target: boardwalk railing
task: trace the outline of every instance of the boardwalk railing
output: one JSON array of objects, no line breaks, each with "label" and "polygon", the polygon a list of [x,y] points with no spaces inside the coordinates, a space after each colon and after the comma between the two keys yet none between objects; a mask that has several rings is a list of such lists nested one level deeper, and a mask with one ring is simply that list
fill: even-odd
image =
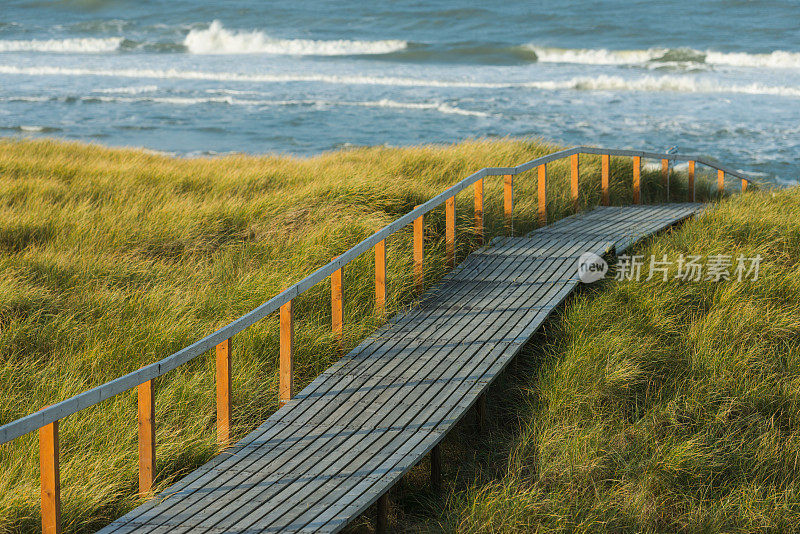
[{"label": "boardwalk railing", "polygon": [[484,230],[483,211],[483,181],[485,177],[504,176],[504,222],[510,231],[514,204],[514,176],[537,168],[538,223],[546,225],[546,194],[547,164],[570,157],[570,184],[571,198],[577,211],[579,195],[580,154],[599,155],[601,159],[601,182],[602,204],[609,205],[610,157],[633,158],[633,202],[641,203],[641,162],[643,158],[661,160],[663,182],[669,194],[669,168],[671,162],[688,162],[688,185],[691,200],[695,201],[695,167],[698,163],[716,170],[718,192],[723,193],[725,175],[741,180],[741,190],[745,191],[750,180],[742,173],[703,158],[667,153],[577,147],[547,155],[513,167],[484,168],[469,176],[368,237],[308,276],[248,313],[189,346],[159,361],[0,427],[0,445],[34,431],[39,430],[41,486],[41,509],[43,532],[60,532],[60,487],[58,422],[62,419],[134,388],[138,389],[139,463],[139,488],[141,493],[151,492],[155,468],[155,408],[153,380],[175,369],[212,349],[216,349],[217,439],[222,446],[230,443],[232,337],[278,310],[280,317],[279,397],[281,406],[294,396],[293,345],[293,323],[292,300],[331,276],[332,330],[342,339],[342,269],[360,255],[374,249],[375,257],[375,308],[378,313],[385,312],[386,292],[386,239],[407,226],[413,225],[413,250],[415,283],[419,289],[423,284],[423,219],[426,213],[445,203],[447,264],[452,268],[455,260],[455,195],[474,185],[474,223],[479,245],[483,243]]}]

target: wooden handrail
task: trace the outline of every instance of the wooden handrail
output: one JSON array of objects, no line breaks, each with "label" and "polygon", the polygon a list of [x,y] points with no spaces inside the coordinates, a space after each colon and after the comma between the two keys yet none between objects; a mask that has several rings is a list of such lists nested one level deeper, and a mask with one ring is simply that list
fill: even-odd
[{"label": "wooden handrail", "polygon": [[696,162],[717,170],[718,192],[723,192],[725,174],[740,179],[742,192],[746,191],[750,179],[741,173],[700,157],[640,151],[576,147],[543,156],[514,167],[497,167],[481,169],[374,233],[305,278],[241,317],[168,357],[0,427],[0,445],[36,430],[40,430],[43,529],[54,533],[60,529],[60,496],[58,438],[58,420],[134,388],[138,389],[139,411],[140,492],[151,491],[155,467],[154,393],[152,381],[214,348],[217,352],[217,438],[221,445],[229,444],[231,417],[231,338],[273,312],[280,311],[279,405],[283,405],[294,396],[294,364],[293,299],[327,278],[331,276],[332,306],[332,328],[342,347],[342,269],[357,257],[375,247],[375,313],[385,314],[386,294],[386,239],[412,223],[414,230],[414,269],[416,286],[421,291],[424,284],[424,215],[444,203],[446,212],[446,243],[447,265],[453,267],[455,255],[455,195],[474,185],[474,207],[475,229],[478,245],[484,242],[483,179],[489,176],[504,176],[504,214],[507,233],[513,236],[514,176],[538,167],[538,221],[546,225],[546,164],[566,158],[571,158],[571,197],[576,211],[578,206],[579,154],[601,155],[601,184],[603,205],[609,204],[610,156],[634,158],[633,185],[634,203],[640,203],[640,171],[642,158],[661,159],[663,178],[668,190],[669,162],[685,161],[689,163],[689,186],[691,199],[695,200],[694,173]]}]

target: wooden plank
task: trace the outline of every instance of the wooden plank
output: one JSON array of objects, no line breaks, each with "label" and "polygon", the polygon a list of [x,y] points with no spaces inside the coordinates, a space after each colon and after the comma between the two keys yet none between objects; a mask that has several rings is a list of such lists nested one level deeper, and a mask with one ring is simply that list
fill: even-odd
[{"label": "wooden plank", "polygon": [[[425,406],[424,410],[429,410],[430,406],[430,403],[426,403]],[[414,431],[411,435],[418,435],[419,433],[418,431]],[[259,527],[257,528],[260,528],[264,526],[264,525],[260,523],[256,525]],[[453,404],[451,403],[447,407],[448,410],[452,408],[449,407]],[[468,404],[463,406],[464,409],[468,408]],[[360,468],[358,468],[358,472],[362,472]],[[520,346],[522,342],[522,340],[520,340]],[[476,358],[472,358],[473,362]],[[479,358],[477,358],[477,360],[482,360]],[[327,493],[326,493],[326,495],[332,495]],[[562,292],[562,294],[566,294],[564,293]],[[507,361],[503,363],[507,363]],[[453,423],[455,422],[454,420]]]},{"label": "wooden plank", "polygon": [[60,424],[56,421],[39,429],[39,445],[41,514],[42,532],[46,534],[60,534],[61,530],[60,460],[58,428]]},{"label": "wooden plank", "polygon": [[378,534],[388,534],[389,530],[389,505],[388,492],[381,495],[377,502],[376,515],[377,515],[375,532]]},{"label": "wooden plank", "polygon": [[537,202],[538,214],[538,222],[540,226],[545,226],[547,223],[547,215],[546,192],[547,170],[546,165],[540,165],[538,168],[538,198]]},{"label": "wooden plank", "polygon": [[[308,402],[304,404],[303,407],[307,406],[308,405],[312,403]],[[174,487],[173,492],[177,490],[177,488],[175,488]]]},{"label": "wooden plank", "polygon": [[688,182],[689,198],[691,202],[695,202],[695,161],[688,161]]},{"label": "wooden plank", "polygon": [[579,210],[579,177],[580,173],[579,160],[579,154],[570,155],[571,163],[571,197],[573,205],[573,210],[577,213]]},{"label": "wooden plank", "polygon": [[640,184],[641,162],[641,158],[636,155],[633,159],[633,204],[640,204],[641,201],[640,196]]},{"label": "wooden plank", "polygon": [[481,432],[485,431],[487,418],[486,413],[487,413],[486,398],[486,394],[481,394],[478,398],[475,407],[476,422],[478,427]]},{"label": "wooden plank", "polygon": [[419,216],[413,223],[413,249],[414,271],[415,284],[417,292],[421,293],[424,288],[424,223],[423,216]]},{"label": "wooden plank", "polygon": [[603,154],[601,157],[601,178],[602,200],[602,204],[606,206],[610,205],[609,186],[610,162],[610,156],[607,154]]},{"label": "wooden plank", "polygon": [[226,446],[230,444],[231,436],[232,400],[232,341],[229,339],[216,346],[216,397],[217,419],[217,441],[219,445]]},{"label": "wooden plank", "polygon": [[474,217],[475,221],[474,224],[476,237],[478,245],[481,246],[484,244],[484,219],[483,186],[483,179],[482,179],[475,182],[474,187]]},{"label": "wooden plank", "polygon": [[455,197],[452,197],[445,202],[446,222],[446,259],[447,267],[451,269],[455,266]]},{"label": "wooden plank", "polygon": [[375,310],[378,315],[385,315],[386,291],[386,243],[383,239],[375,245]]},{"label": "wooden plank", "polygon": [[[264,503],[259,497],[259,502],[258,506],[262,509],[266,508],[265,507]],[[246,522],[242,523],[240,523],[237,518],[234,524],[246,524]],[[216,527],[214,528],[219,528],[219,522]],[[261,525],[257,528],[260,528],[264,525]],[[267,510],[270,506],[266,506]],[[289,501],[285,501],[283,502],[287,502]],[[270,483],[267,484],[271,485]]]},{"label": "wooden plank", "polygon": [[442,485],[442,469],[441,448],[440,444],[437,443],[430,452],[430,470],[431,488],[436,494],[441,493]]},{"label": "wooden plank", "polygon": [[513,235],[513,207],[514,203],[513,186],[513,175],[506,175],[504,178],[504,216],[506,232],[506,235],[511,236]]},{"label": "wooden plank", "polygon": [[[527,339],[528,333],[523,332],[523,333],[517,336],[517,342],[521,348],[522,343]],[[500,361],[495,363],[500,363],[500,368],[506,364],[507,364],[507,360],[504,362]],[[568,291],[564,291],[562,290],[560,299],[566,295]],[[459,404],[458,406],[466,409],[468,406],[468,404]],[[456,423],[456,419],[452,419],[449,423],[451,425]],[[401,437],[403,442],[408,443],[408,438]],[[419,432],[415,432],[414,435],[419,435]],[[544,314],[550,313],[545,311]],[[532,333],[532,330],[529,331]],[[452,406],[452,403],[449,404]],[[475,394],[477,395],[477,391]]]},{"label": "wooden plank", "polygon": [[293,356],[294,348],[293,302],[291,301],[280,307],[280,350],[279,373],[279,403],[281,407],[288,402],[294,395],[294,360]]},{"label": "wooden plank", "polygon": [[138,438],[139,460],[139,491],[142,495],[152,491],[155,470],[156,454],[155,431],[155,398],[152,380],[139,385],[137,389],[138,411]]},{"label": "wooden plank", "polygon": [[[254,504],[254,506],[263,506],[263,500],[262,502],[260,495],[258,498],[258,503]],[[235,517],[231,518],[230,517],[232,525],[236,522],[238,522],[239,518]],[[468,343],[464,346],[471,347],[475,345],[472,343]],[[256,497],[254,496],[250,496],[247,500],[249,501]],[[375,402],[369,404],[376,404],[381,405],[381,403],[373,403]],[[436,359],[437,361],[441,359],[442,358],[438,357]],[[397,396],[397,392],[392,395]],[[427,401],[424,405],[428,405]],[[348,447],[348,451],[350,448],[352,447]],[[374,417],[374,414],[371,416]],[[574,262],[574,258],[572,258],[573,260]],[[218,528],[218,525],[217,527],[214,528]],[[569,266],[572,267],[572,265]]]},{"label": "wooden plank", "polygon": [[331,274],[331,305],[332,331],[336,338],[340,355],[344,347],[343,328],[343,285],[342,268]]}]

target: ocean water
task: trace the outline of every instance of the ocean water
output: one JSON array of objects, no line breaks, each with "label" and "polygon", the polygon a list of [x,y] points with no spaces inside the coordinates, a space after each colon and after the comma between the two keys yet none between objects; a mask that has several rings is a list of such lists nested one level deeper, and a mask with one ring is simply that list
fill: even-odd
[{"label": "ocean water", "polygon": [[272,2],[249,0],[3,0],[0,4],[0,136],[55,136],[118,146],[138,146],[179,155],[274,152],[307,155],[348,146],[453,142],[473,137],[536,136],[562,143],[662,150],[677,144],[681,151],[715,157],[762,180],[780,184],[797,184],[800,149],[800,3],[796,0],[660,0],[562,0],[558,2],[413,1],[367,2],[353,0]]}]

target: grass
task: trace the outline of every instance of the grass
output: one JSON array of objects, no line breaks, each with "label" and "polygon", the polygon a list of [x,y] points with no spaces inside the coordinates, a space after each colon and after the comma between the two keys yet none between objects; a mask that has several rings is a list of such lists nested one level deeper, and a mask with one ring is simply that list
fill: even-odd
[{"label": "grass", "polygon": [[[679,254],[763,256],[757,281],[606,281],[582,290],[547,323],[545,336],[527,347],[525,361],[530,374],[502,393],[516,406],[498,400],[498,410],[517,414],[513,424],[501,427],[500,451],[477,448],[471,454],[494,462],[495,474],[478,472],[468,484],[454,482],[446,502],[430,507],[438,517],[421,522],[425,529],[461,532],[675,532],[698,533],[735,532],[796,532],[800,521],[800,219],[800,190],[766,191],[730,198],[683,226],[642,244],[635,253],[676,259]],[[451,447],[464,447],[449,440]]]},{"label": "grass", "polygon": [[[477,140],[450,146],[353,149],[308,158],[236,156],[179,160],[139,151],[51,141],[4,140],[0,143],[0,425],[165,357],[249,311],[391,221],[481,167],[514,165],[559,149],[538,140]],[[143,502],[137,491],[136,394],[132,391],[60,421],[63,531],[91,532]],[[156,381],[158,463],[156,489],[164,487],[216,454],[213,358],[197,359]],[[278,317],[270,316],[234,338],[234,436],[243,436],[277,408]],[[38,454],[36,432],[0,447],[0,532],[34,532],[39,530]],[[337,358],[336,342],[330,332],[329,286],[323,282],[295,302],[296,374],[300,388]],[[345,269],[345,346],[351,348],[376,328],[382,319],[373,315],[372,254],[365,254]],[[408,306],[412,293],[410,232],[400,232],[388,241],[389,312]],[[444,212],[442,207],[426,218],[426,282],[433,283],[444,271]],[[535,170],[515,179],[515,231],[519,234],[532,228],[536,215]],[[549,165],[548,209],[551,220],[569,212],[568,161]],[[458,254],[462,258],[473,244],[471,190],[457,196]],[[502,233],[502,185],[499,178],[485,180],[487,234]],[[582,158],[581,192],[584,206],[598,203],[600,158]],[[612,201],[630,203],[630,160],[612,159]],[[664,198],[657,172],[643,172],[645,198]],[[685,196],[678,183],[672,193]]]}]

